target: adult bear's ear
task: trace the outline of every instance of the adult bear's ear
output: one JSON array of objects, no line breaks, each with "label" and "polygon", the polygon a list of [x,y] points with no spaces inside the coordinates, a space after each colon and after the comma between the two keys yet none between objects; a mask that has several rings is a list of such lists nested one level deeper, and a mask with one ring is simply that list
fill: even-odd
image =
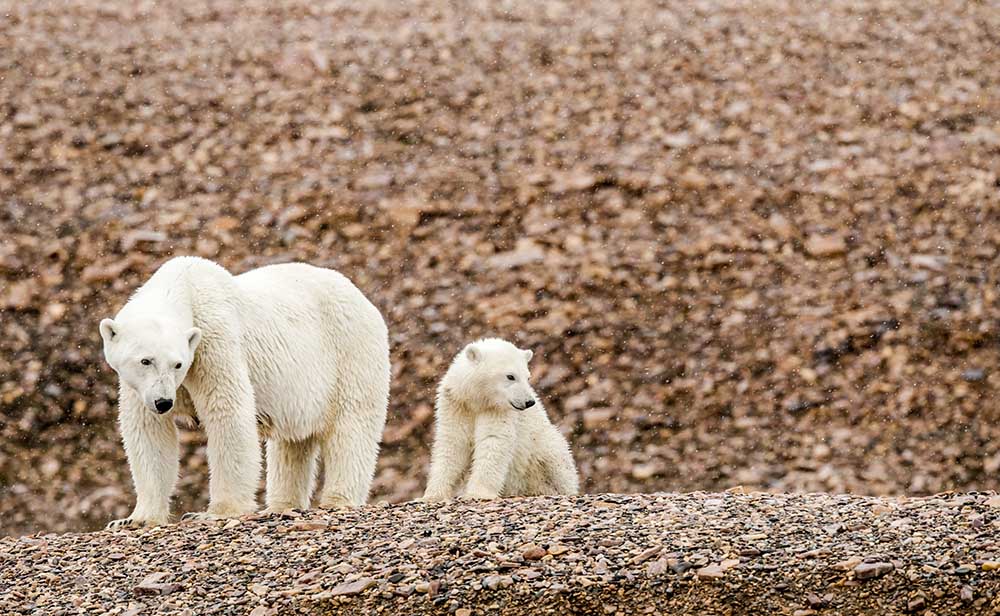
[{"label": "adult bear's ear", "polygon": [[474,363],[478,363],[482,358],[482,354],[480,350],[474,345],[469,345],[466,349],[465,353],[468,359]]},{"label": "adult bear's ear", "polygon": [[109,343],[115,339],[118,334],[117,331],[117,325],[112,319],[106,318],[100,322],[99,328],[101,336],[105,343]]},{"label": "adult bear's ear", "polygon": [[193,355],[197,347],[201,340],[202,334],[201,330],[195,326],[187,330],[186,335],[190,352]]},{"label": "adult bear's ear", "polygon": [[533,351],[531,350],[524,350],[522,351],[525,357],[525,362],[530,362],[533,356]]}]

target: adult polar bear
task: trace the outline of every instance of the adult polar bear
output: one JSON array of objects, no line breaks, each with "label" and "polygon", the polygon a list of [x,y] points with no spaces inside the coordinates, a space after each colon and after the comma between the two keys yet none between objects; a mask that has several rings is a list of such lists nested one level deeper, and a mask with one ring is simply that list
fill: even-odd
[{"label": "adult polar bear", "polygon": [[317,453],[323,458],[324,478],[319,505],[327,507],[363,504],[372,481],[388,404],[390,373],[387,330],[379,311],[339,272],[297,263],[270,265],[235,276],[211,261],[195,257],[177,257],[163,264],[114,317],[100,322],[106,360],[120,376],[119,423],[137,494],[136,508],[128,518],[112,522],[108,527],[156,525],[168,522],[170,498],[177,480],[179,449],[174,414],[194,414],[207,431],[210,480],[209,510],[188,517],[211,519],[242,515],[255,510],[260,473],[259,435],[267,440],[267,506],[269,511],[308,507],[314,485]]}]

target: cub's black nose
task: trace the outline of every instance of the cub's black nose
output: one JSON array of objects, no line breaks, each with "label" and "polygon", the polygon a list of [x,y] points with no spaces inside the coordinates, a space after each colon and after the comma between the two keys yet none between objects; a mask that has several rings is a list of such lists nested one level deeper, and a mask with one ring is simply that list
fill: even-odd
[{"label": "cub's black nose", "polygon": [[532,399],[527,401],[524,404],[524,409],[529,408],[535,405],[536,401]]},{"label": "cub's black nose", "polygon": [[169,399],[165,399],[161,398],[154,401],[154,405],[158,413],[164,413],[170,410],[173,405],[173,401]]}]

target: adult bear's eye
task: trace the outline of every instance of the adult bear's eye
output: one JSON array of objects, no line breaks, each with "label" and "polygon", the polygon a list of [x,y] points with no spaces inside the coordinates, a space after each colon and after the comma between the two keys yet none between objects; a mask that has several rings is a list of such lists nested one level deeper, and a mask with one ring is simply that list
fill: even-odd
[{"label": "adult bear's eye", "polygon": [[177,363],[174,367],[176,370],[180,370],[182,368],[182,364],[181,363]]},{"label": "adult bear's eye", "polygon": [[510,381],[515,381],[516,379],[514,375],[512,374],[508,374],[506,378]]},{"label": "adult bear's eye", "polygon": [[144,366],[148,366],[152,364],[152,361],[149,359],[143,359],[139,362]]}]

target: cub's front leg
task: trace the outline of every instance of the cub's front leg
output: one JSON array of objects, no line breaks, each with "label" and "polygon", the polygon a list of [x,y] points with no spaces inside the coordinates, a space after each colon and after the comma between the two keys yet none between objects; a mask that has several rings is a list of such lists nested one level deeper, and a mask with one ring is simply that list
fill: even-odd
[{"label": "cub's front leg", "polygon": [[469,499],[494,499],[499,497],[507,480],[514,454],[516,435],[514,423],[506,413],[482,413],[477,416],[475,425],[473,459],[470,477],[463,497]]},{"label": "cub's front leg", "polygon": [[199,418],[206,431],[209,469],[209,506],[206,512],[187,513],[183,519],[215,519],[235,517],[257,511],[256,495],[261,473],[261,457],[256,422],[256,415],[253,390],[247,369],[238,350],[216,349],[203,342],[199,352],[199,366],[189,390]]},{"label": "cub's front leg", "polygon": [[426,490],[421,500],[425,502],[436,502],[451,499],[462,477],[468,469],[472,451],[472,433],[460,418],[442,414],[440,410],[436,423],[431,458],[431,462]]},{"label": "cub's front leg", "polygon": [[144,407],[137,392],[122,383],[119,389],[119,425],[136,493],[136,504],[132,513],[126,518],[112,521],[107,525],[108,529],[163,525],[169,522],[169,502],[176,484],[179,462],[179,442],[173,413],[159,415]]}]

